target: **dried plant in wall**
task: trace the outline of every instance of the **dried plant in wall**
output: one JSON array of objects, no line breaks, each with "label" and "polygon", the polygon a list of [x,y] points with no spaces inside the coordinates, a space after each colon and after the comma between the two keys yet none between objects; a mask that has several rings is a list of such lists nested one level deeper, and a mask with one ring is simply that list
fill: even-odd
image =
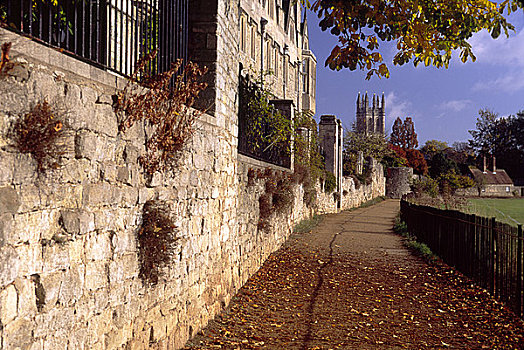
[{"label": "dried plant in wall", "polygon": [[11,42],[7,42],[2,44],[1,49],[0,70],[0,77],[5,76],[6,72],[6,71],[12,64],[11,62],[10,64],[9,54],[12,44]]},{"label": "dried plant in wall", "polygon": [[295,184],[293,175],[289,173],[281,171],[276,171],[268,168],[263,171],[259,171],[256,178],[264,180],[264,191],[259,198],[259,216],[258,229],[268,229],[270,217],[275,213],[284,214],[291,209],[294,199],[293,185]]},{"label": "dried plant in wall", "polygon": [[63,135],[64,125],[62,121],[53,110],[48,102],[44,101],[35,105],[24,117],[15,121],[9,133],[14,142],[16,148],[22,153],[30,153],[37,162],[38,170],[41,174],[49,169],[57,169],[60,165],[60,158],[64,153],[61,139]]},{"label": "dried plant in wall", "polygon": [[200,92],[206,88],[207,84],[199,81],[202,75],[208,70],[190,62],[182,69],[182,60],[172,63],[171,68],[163,73],[151,75],[148,71],[149,63],[155,60],[157,52],[156,50],[139,60],[137,67],[123,91],[119,93],[116,105],[116,110],[124,114],[119,126],[120,130],[124,131],[137,122],[146,121],[152,126],[153,132],[148,138],[146,145],[146,154],[140,157],[140,161],[146,172],[150,175],[157,171],[167,170],[175,166],[181,150],[194,131],[194,123],[202,112],[191,108]]},{"label": "dried plant in wall", "polygon": [[247,177],[247,187],[251,187],[255,185],[255,176],[256,174],[254,169],[253,168],[249,168],[248,170]]},{"label": "dried plant in wall", "polygon": [[151,200],[145,203],[143,210],[142,223],[138,231],[137,239],[138,247],[138,252],[140,268],[139,275],[142,280],[153,285],[157,283],[162,275],[162,269],[168,265],[172,258],[177,238],[175,232],[175,225],[170,214],[170,207],[165,201]]}]

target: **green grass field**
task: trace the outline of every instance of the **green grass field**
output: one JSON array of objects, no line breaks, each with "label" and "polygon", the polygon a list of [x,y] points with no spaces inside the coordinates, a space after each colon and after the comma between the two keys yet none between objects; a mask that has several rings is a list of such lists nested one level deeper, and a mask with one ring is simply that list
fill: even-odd
[{"label": "green grass field", "polygon": [[509,224],[515,226],[519,223],[524,224],[524,198],[510,198],[506,199],[469,199],[468,211],[473,214],[488,217],[496,217],[497,221]]}]

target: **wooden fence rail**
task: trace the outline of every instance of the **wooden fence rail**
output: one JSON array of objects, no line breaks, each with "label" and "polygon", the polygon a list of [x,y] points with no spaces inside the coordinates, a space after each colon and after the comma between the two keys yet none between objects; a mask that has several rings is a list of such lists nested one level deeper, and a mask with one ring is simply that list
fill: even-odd
[{"label": "wooden fence rail", "polygon": [[434,253],[440,257],[448,264],[456,268],[465,275],[471,278],[480,286],[502,301],[520,317],[524,319],[524,280],[523,273],[524,261],[522,224],[515,227],[498,222],[493,218],[488,218],[467,214],[453,210],[444,210],[426,206],[420,206],[401,200],[401,219],[407,224],[409,232],[417,237],[419,241],[427,244]]}]

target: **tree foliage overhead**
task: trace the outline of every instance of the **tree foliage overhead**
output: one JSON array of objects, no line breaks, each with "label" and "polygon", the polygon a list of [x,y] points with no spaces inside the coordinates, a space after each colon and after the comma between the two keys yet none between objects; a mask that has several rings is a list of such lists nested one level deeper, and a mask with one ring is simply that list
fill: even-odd
[{"label": "tree foliage overhead", "polygon": [[506,35],[515,28],[504,17],[517,10],[522,4],[515,0],[505,0],[498,4],[493,1],[481,0],[314,0],[302,0],[319,16],[321,30],[328,30],[339,39],[339,44],[334,47],[325,64],[335,71],[343,68],[367,70],[367,80],[375,74],[381,77],[389,77],[389,70],[379,50],[381,42],[396,42],[396,52],[392,64],[401,65],[412,61],[416,65],[423,63],[427,66],[432,65],[439,68],[448,66],[454,50],[459,50],[462,62],[476,59],[467,40],[475,33],[485,29],[489,31],[492,37],[497,38],[503,31]]}]

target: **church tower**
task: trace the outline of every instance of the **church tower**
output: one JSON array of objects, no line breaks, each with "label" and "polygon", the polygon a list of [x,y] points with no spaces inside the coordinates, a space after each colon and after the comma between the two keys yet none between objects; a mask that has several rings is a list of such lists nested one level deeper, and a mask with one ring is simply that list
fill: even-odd
[{"label": "church tower", "polygon": [[381,134],[385,136],[385,98],[383,93],[381,100],[373,93],[371,104],[369,101],[367,91],[365,96],[361,98],[360,92],[357,98],[356,121],[356,132],[367,135],[376,134]]}]

